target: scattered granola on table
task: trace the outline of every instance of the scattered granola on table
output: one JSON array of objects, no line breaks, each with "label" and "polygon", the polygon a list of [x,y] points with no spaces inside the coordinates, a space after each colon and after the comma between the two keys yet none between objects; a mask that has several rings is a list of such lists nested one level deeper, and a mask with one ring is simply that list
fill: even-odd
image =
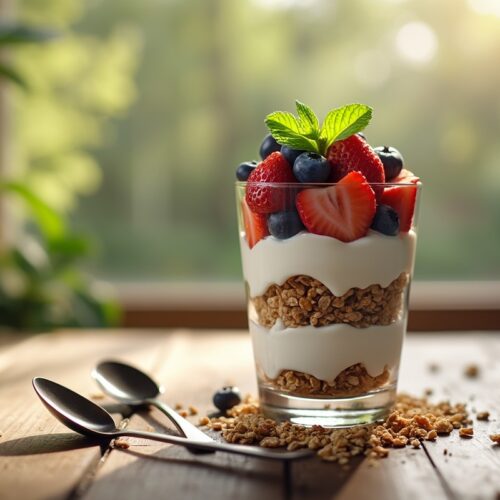
[{"label": "scattered granola on table", "polygon": [[489,436],[491,441],[496,444],[499,445],[500,445],[500,433],[496,434],[492,434]]},{"label": "scattered granola on table", "polygon": [[123,449],[128,449],[130,446],[127,440],[126,440],[122,438],[119,438],[114,440],[114,448]]},{"label": "scattered granola on table", "polygon": [[476,416],[477,420],[482,421],[488,421],[489,419],[490,413],[487,411],[483,411],[485,412],[478,412]]},{"label": "scattered granola on table", "polygon": [[465,367],[464,371],[464,375],[469,378],[476,378],[479,376],[480,372],[479,367],[475,364],[470,364]]},{"label": "scattered granola on table", "polygon": [[432,373],[436,373],[440,371],[440,366],[436,363],[430,363],[428,366],[429,371]]},{"label": "scattered granola on table", "polygon": [[463,438],[472,438],[473,436],[473,430],[472,428],[468,428],[464,427],[459,429],[459,436]]},{"label": "scattered granola on table", "polygon": [[[342,429],[328,429],[320,426],[306,427],[286,422],[277,422],[264,416],[260,411],[258,402],[250,397],[228,411],[226,416],[200,419],[207,427],[221,432],[225,440],[231,443],[246,444],[254,444],[269,448],[277,448],[282,447],[292,451],[301,448],[315,449],[322,460],[338,463],[345,466],[353,456],[365,455],[373,459],[387,457],[390,448],[402,448],[409,446],[420,448],[422,441],[434,441],[442,434],[448,434],[471,423],[464,404],[450,404],[449,402],[431,403],[425,398],[418,398],[402,394],[399,395],[390,415],[381,423]],[[500,435],[496,436],[500,443]]]}]

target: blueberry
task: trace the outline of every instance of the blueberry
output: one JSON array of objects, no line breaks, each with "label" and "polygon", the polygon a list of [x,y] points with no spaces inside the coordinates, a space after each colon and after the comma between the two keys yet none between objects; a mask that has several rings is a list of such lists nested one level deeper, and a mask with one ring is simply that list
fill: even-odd
[{"label": "blueberry", "polygon": [[288,239],[304,229],[304,226],[297,212],[295,211],[284,211],[270,214],[267,223],[269,231],[273,236],[279,239]]},{"label": "blueberry", "polygon": [[293,172],[298,181],[304,183],[318,183],[325,182],[329,177],[331,169],[330,165],[327,159],[317,153],[311,152],[306,152],[299,155],[295,161],[293,167]]},{"label": "blueberry", "polygon": [[303,150],[297,150],[290,148],[287,146],[281,146],[281,152],[282,154],[288,162],[290,166],[293,166],[295,161],[298,156],[304,152]]},{"label": "blueberry", "polygon": [[280,151],[281,147],[272,136],[273,135],[268,134],[263,140],[261,144],[259,153],[262,159],[264,159],[272,153],[276,151]]},{"label": "blueberry", "polygon": [[371,226],[372,229],[383,234],[390,236],[394,236],[398,234],[399,228],[399,217],[396,211],[389,206],[381,204],[377,206],[376,212],[373,220]]},{"label": "blueberry", "polygon": [[256,162],[258,161],[246,161],[248,162],[244,162],[239,165],[236,171],[236,176],[239,181],[246,181],[251,173],[256,167],[258,163]]},{"label": "blueberry", "polygon": [[213,398],[213,402],[216,408],[220,410],[221,412],[225,412],[235,406],[241,403],[241,395],[240,391],[237,387],[231,386],[227,386],[215,392]]},{"label": "blueberry", "polygon": [[403,167],[404,161],[402,156],[400,152],[396,149],[392,147],[383,146],[374,148],[374,150],[379,157],[383,164],[385,173],[385,178],[387,182],[393,179],[398,176],[401,171]]}]

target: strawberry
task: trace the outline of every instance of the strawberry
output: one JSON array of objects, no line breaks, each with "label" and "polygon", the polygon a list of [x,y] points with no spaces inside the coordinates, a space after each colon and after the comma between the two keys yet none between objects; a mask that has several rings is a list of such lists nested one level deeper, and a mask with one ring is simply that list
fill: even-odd
[{"label": "strawberry", "polygon": [[[385,178],[384,167],[380,159],[365,139],[357,134],[354,134],[346,139],[333,143],[329,148],[327,152],[327,157],[332,167],[332,171],[329,182],[337,182],[350,172],[355,171],[361,172],[369,183],[385,183]],[[378,200],[384,188],[376,186],[374,189]]]},{"label": "strawberry", "polygon": [[417,188],[416,184],[411,186],[393,186],[385,188],[380,203],[391,206],[398,214],[400,222],[400,232],[408,232],[411,228],[415,207]]},{"label": "strawberry", "polygon": [[303,223],[311,233],[330,236],[345,242],[349,242],[358,239],[366,234],[372,222],[376,208],[376,204],[374,192],[363,175],[358,172],[354,171],[349,173],[334,186],[323,188],[317,188],[305,189],[298,194],[296,200],[296,206]]},{"label": "strawberry", "polygon": [[269,234],[267,226],[267,218],[265,215],[252,212],[249,207],[245,199],[243,199],[241,203],[241,208],[245,230],[246,237],[250,250],[259,241]]},{"label": "strawberry", "polygon": [[411,183],[415,184],[419,182],[420,178],[416,176],[410,171],[406,169],[402,169],[400,173],[394,178],[389,181],[391,184],[394,183]]},{"label": "strawberry", "polygon": [[296,181],[290,166],[280,152],[273,152],[258,165],[252,172],[248,178],[246,192],[246,200],[249,207],[253,212],[264,214],[280,211],[286,209],[287,193],[290,190],[269,186],[267,187],[260,183],[295,183]]}]

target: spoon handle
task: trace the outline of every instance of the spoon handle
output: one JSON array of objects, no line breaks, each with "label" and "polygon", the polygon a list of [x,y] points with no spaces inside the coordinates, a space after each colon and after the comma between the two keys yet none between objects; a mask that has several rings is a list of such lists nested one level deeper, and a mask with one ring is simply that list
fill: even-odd
[{"label": "spoon handle", "polygon": [[213,442],[213,439],[207,435],[186,419],[180,415],[168,405],[156,399],[152,399],[147,402],[154,406],[162,412],[172,421],[179,431],[182,434],[187,438],[197,441],[204,442]]},{"label": "spoon handle", "polygon": [[313,453],[311,449],[303,449],[295,451],[272,451],[267,449],[241,445],[237,445],[215,442],[197,441],[185,438],[163,434],[142,431],[126,430],[114,432],[113,437],[125,436],[141,438],[173,444],[180,445],[189,448],[210,451],[220,451],[254,457],[261,458],[287,461],[311,457]]}]

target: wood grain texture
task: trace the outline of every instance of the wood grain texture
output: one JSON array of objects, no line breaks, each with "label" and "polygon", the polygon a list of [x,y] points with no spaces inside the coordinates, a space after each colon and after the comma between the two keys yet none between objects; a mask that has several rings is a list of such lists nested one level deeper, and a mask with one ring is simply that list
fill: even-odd
[{"label": "wood grain texture", "polygon": [[[170,404],[195,405],[202,415],[211,410],[210,397],[216,387],[235,383],[245,392],[256,393],[253,362],[248,334],[236,331],[202,332],[180,330],[173,332],[66,332],[20,339],[0,347],[0,445],[0,499],[81,498],[85,500],[155,498],[215,499],[224,498],[269,498],[366,500],[373,499],[494,499],[500,488],[500,447],[490,445],[487,433],[500,431],[498,412],[500,408],[500,338],[499,334],[429,335],[410,336],[405,346],[400,388],[420,396],[427,387],[434,390],[436,399],[445,397],[455,401],[467,400],[477,411],[490,410],[491,422],[474,422],[476,436],[467,442],[456,435],[426,444],[425,449],[395,450],[375,468],[366,461],[353,462],[348,471],[315,459],[293,464],[286,469],[280,464],[224,454],[194,455],[181,448],[142,440],[130,440],[131,447],[126,450],[103,448],[66,430],[46,412],[31,388],[31,378],[36,375],[52,378],[89,396],[97,390],[88,373],[98,360],[107,357],[129,361],[150,372],[166,389],[163,398]],[[139,412],[124,420],[115,407],[116,420],[121,426],[175,432],[166,418],[156,410]],[[473,380],[464,377],[463,370],[468,363],[477,363],[481,368],[481,377]],[[429,370],[430,363],[437,363],[441,368],[436,374]]]},{"label": "wood grain texture", "polygon": [[[138,362],[149,368],[157,355],[158,335],[133,335],[123,344],[119,336],[101,332],[59,333],[35,336],[21,341],[12,347],[0,351],[0,430],[2,434],[0,441],[0,496],[1,500],[40,498],[66,498],[79,484],[83,475],[93,471],[101,458],[103,451],[99,445],[69,431],[52,417],[41,404],[31,386],[31,379],[35,376],[44,376],[60,382],[89,397],[97,389],[89,376],[91,369],[103,355],[112,355]],[[115,413],[117,421],[121,418]]]},{"label": "wood grain texture", "polygon": [[[405,369],[401,382],[402,389],[409,386],[420,393],[427,388],[433,391],[432,399],[437,400],[449,399],[452,403],[465,402],[473,421],[474,435],[472,439],[462,438],[455,432],[434,442],[425,442],[425,450],[442,478],[452,497],[459,499],[496,499],[500,493],[500,446],[494,445],[489,438],[489,434],[500,432],[500,344],[498,336],[476,332],[467,334],[456,334],[452,339],[448,337],[427,335],[414,338],[408,343],[403,361]],[[465,376],[466,367],[474,363],[479,369],[479,375],[476,379]],[[482,411],[490,411],[490,422],[478,421],[475,414]],[[432,371],[428,368],[432,365],[437,365],[438,371]]]}]

